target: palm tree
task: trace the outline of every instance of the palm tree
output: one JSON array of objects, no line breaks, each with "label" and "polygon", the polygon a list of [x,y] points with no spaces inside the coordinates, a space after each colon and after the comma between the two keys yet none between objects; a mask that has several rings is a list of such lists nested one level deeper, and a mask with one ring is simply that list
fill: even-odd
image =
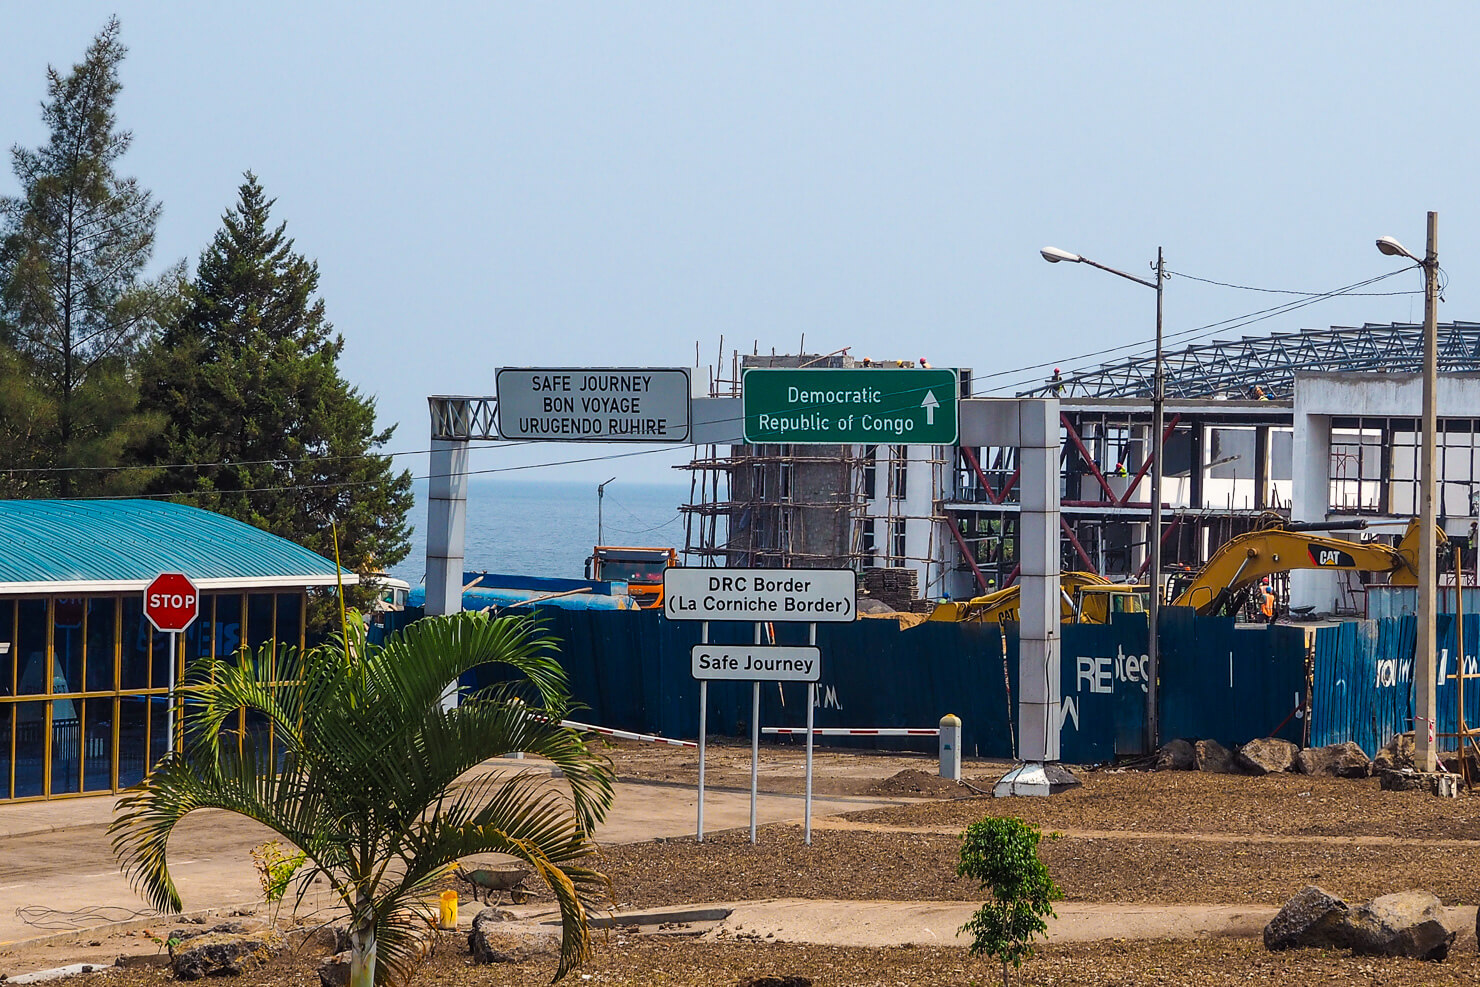
[{"label": "palm tree", "polygon": [[[420,620],[376,646],[367,644],[362,624],[346,625],[344,638],[307,650],[266,648],[237,660],[205,659],[193,665],[182,688],[188,713],[185,749],[162,757],[143,781],[120,797],[111,831],[116,854],[135,887],[161,911],[179,911],[182,904],[167,867],[167,842],[176,823],[198,808],[234,811],[268,826],[307,855],[305,881],[322,873],[349,911],[352,987],[405,982],[422,956],[434,904],[431,890],[458,858],[487,851],[509,854],[528,863],[553,891],[564,921],[557,980],[589,955],[588,909],[610,895],[608,879],[579,862],[595,849],[590,836],[613,798],[611,764],[560,723],[569,705],[567,685],[552,642],[530,618],[463,613]],[[456,781],[489,757],[519,750],[546,757],[564,774],[569,792],[554,788],[546,773],[484,774],[463,785]],[[455,708],[443,709],[443,697],[465,672],[491,661],[505,664],[517,678],[465,695]],[[273,747],[236,728],[243,708],[251,719],[270,724]]]}]

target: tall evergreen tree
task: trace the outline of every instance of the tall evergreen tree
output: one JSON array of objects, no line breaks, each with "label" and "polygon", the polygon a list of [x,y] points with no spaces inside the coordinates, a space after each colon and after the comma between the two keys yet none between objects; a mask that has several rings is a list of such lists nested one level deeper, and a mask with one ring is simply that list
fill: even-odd
[{"label": "tall evergreen tree", "polygon": [[119,178],[114,167],[131,143],[131,133],[116,129],[114,104],[121,87],[117,70],[127,50],[119,40],[119,22],[113,17],[91,43],[84,58],[65,75],[50,67],[42,110],[51,138],[39,148],[12,147],[12,159],[21,194],[0,199],[0,391],[7,397],[0,418],[0,455],[15,472],[0,473],[0,486],[10,493],[34,496],[127,489],[137,473],[108,471],[161,424],[157,418],[139,413],[131,359],[156,328],[172,277],[151,284],[142,275],[152,250],[160,208],[134,178]]},{"label": "tall evergreen tree", "polygon": [[333,557],[332,525],[336,527],[344,568],[366,575],[398,563],[410,551],[406,516],[412,505],[410,473],[393,471],[389,457],[375,454],[394,430],[375,431],[375,403],[341,378],[336,364],[345,342],[325,318],[317,265],[296,252],[283,223],[270,224],[271,206],[254,174],[248,172],[211,245],[202,254],[195,279],[186,287],[181,317],[164,331],[144,374],[142,407],[167,415],[168,423],[149,449],[147,461],[162,467],[153,489],[161,493],[192,494],[191,503],[227,514]]}]

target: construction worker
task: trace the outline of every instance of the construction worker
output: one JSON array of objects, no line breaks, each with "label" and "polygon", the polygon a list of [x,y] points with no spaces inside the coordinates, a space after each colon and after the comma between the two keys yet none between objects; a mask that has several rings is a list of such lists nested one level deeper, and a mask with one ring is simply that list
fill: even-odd
[{"label": "construction worker", "polygon": [[1275,623],[1276,603],[1276,598],[1268,578],[1265,578],[1261,585],[1261,606],[1262,612],[1266,619],[1267,625],[1272,627]]},{"label": "construction worker", "polygon": [[1062,396],[1064,392],[1063,381],[1060,368],[1055,367],[1052,376],[1049,380],[1051,387],[1051,392],[1055,397]]}]

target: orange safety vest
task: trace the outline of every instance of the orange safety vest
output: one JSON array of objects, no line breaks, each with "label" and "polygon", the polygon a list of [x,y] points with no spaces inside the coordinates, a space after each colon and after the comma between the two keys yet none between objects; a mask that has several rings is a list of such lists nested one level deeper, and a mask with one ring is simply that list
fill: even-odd
[{"label": "orange safety vest", "polygon": [[1275,596],[1272,590],[1265,588],[1263,594],[1262,612],[1267,617],[1273,617],[1275,610]]}]

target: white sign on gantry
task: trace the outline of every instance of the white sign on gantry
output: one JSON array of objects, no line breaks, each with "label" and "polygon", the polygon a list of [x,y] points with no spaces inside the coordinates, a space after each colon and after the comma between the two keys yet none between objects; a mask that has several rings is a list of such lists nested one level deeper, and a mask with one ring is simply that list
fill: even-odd
[{"label": "white sign on gantry", "polygon": [[502,368],[496,374],[498,429],[504,439],[600,442],[688,442],[690,437],[690,374],[687,368]]}]

